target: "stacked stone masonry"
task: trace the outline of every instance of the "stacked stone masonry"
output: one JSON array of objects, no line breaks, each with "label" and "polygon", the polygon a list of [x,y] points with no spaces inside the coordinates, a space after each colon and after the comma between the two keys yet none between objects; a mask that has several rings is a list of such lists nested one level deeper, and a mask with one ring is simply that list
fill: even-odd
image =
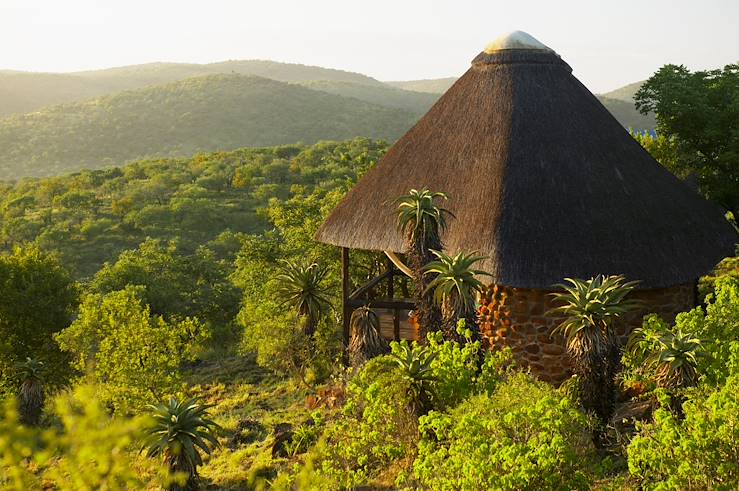
[{"label": "stacked stone masonry", "polygon": [[[529,368],[534,375],[547,382],[558,384],[571,375],[570,362],[562,336],[551,336],[551,331],[564,319],[546,315],[549,310],[556,306],[548,290],[514,288],[497,285],[492,285],[482,294],[480,312],[480,330],[486,346],[494,348],[511,347],[518,364]],[[631,331],[641,325],[643,316],[649,313],[656,313],[669,322],[673,321],[677,313],[689,310],[694,306],[695,294],[692,283],[667,288],[635,290],[631,298],[642,300],[644,307],[625,316],[616,323],[615,327],[621,341],[625,343]]]}]

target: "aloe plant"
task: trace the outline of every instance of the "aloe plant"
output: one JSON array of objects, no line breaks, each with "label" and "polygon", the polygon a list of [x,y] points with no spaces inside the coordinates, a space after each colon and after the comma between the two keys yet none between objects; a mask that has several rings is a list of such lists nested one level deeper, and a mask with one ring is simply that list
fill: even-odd
[{"label": "aloe plant", "polygon": [[282,262],[280,271],[276,279],[278,283],[277,294],[284,304],[288,304],[294,307],[305,323],[304,330],[306,335],[312,336],[320,319],[330,309],[330,301],[327,288],[324,284],[328,273],[327,268],[320,266],[316,263],[298,263],[286,260]]},{"label": "aloe plant", "polygon": [[673,389],[689,387],[697,384],[697,367],[699,359],[705,353],[702,341],[692,333],[685,332],[678,328],[672,330],[661,320],[651,317],[646,320],[644,326],[634,331],[629,340],[628,348],[634,359],[642,361],[643,368],[651,372],[657,385],[664,388]]},{"label": "aloe plant", "polygon": [[349,346],[349,351],[353,365],[357,366],[374,357],[385,353],[389,350],[387,343],[380,333],[380,322],[376,313],[367,306],[354,310],[351,317],[351,338]]},{"label": "aloe plant", "polygon": [[588,280],[565,278],[566,284],[557,285],[563,292],[552,293],[554,301],[563,303],[547,313],[565,319],[553,330],[552,334],[561,334],[565,337],[568,352],[572,358],[574,371],[581,381],[580,392],[583,405],[586,409],[595,412],[604,423],[612,412],[615,401],[615,377],[618,370],[619,356],[619,341],[613,329],[613,322],[627,312],[639,306],[639,302],[626,298],[639,282],[632,281],[626,282],[624,276],[607,276],[599,275]]},{"label": "aloe plant", "polygon": [[409,382],[409,388],[410,410],[418,416],[425,414],[431,409],[432,393],[431,383],[436,380],[433,374],[432,364],[437,356],[426,347],[415,344],[411,345],[406,341],[393,344],[391,356],[400,368],[404,378]]},{"label": "aloe plant", "polygon": [[17,363],[16,366],[20,376],[21,382],[18,394],[19,402],[19,413],[21,422],[31,426],[37,426],[40,422],[45,401],[43,379],[44,363],[29,357],[23,362]]},{"label": "aloe plant", "polygon": [[432,251],[436,259],[425,266],[424,273],[435,276],[427,287],[428,291],[433,292],[434,303],[441,306],[443,319],[443,329],[445,338],[452,340],[460,340],[456,332],[457,321],[464,319],[468,327],[475,331],[477,326],[476,303],[477,294],[485,288],[479,277],[489,273],[473,268],[474,264],[486,258],[474,252],[470,253],[460,252],[453,257],[439,251]]},{"label": "aloe plant", "polygon": [[405,251],[408,264],[413,273],[416,292],[416,314],[421,329],[420,338],[425,339],[425,332],[438,330],[441,326],[441,314],[427,289],[428,284],[434,278],[424,274],[423,268],[434,259],[431,250],[442,250],[441,233],[446,229],[447,223],[446,218],[454,215],[450,211],[435,204],[439,200],[448,200],[448,196],[444,193],[431,191],[427,189],[417,190],[412,188],[408,194],[400,197],[396,200],[397,208],[397,222],[398,230],[405,236]]},{"label": "aloe plant", "polygon": [[201,453],[210,454],[213,448],[219,445],[214,432],[220,427],[208,417],[208,409],[212,406],[200,404],[196,398],[180,401],[171,397],[168,402],[157,405],[148,406],[152,421],[151,425],[146,429],[143,447],[149,457],[162,457],[170,472],[176,478],[184,474],[184,484],[174,483],[168,488],[173,491],[195,489],[198,475],[197,467],[203,464]]}]

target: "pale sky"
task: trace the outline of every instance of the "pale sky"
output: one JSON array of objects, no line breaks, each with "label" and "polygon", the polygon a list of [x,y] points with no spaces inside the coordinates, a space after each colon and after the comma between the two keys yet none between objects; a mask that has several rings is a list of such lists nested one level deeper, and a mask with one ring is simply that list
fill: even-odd
[{"label": "pale sky", "polygon": [[0,0],[0,69],[39,71],[69,71],[162,61],[205,63],[230,59],[266,59],[307,64],[360,72],[384,81],[460,76],[483,47],[501,34],[514,30],[526,31],[559,53],[573,68],[575,75],[594,92],[604,92],[647,77],[665,63],[685,64],[692,69],[716,68],[739,60],[739,0],[647,0],[509,1],[309,0],[207,0]]}]

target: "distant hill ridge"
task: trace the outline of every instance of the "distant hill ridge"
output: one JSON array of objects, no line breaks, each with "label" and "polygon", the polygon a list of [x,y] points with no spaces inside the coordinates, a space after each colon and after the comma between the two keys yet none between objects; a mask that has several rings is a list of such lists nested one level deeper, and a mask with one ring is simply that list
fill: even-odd
[{"label": "distant hill ridge", "polygon": [[152,63],[70,73],[46,73],[7,71],[0,71],[0,117],[12,114],[32,112],[46,106],[70,102],[75,102],[121,91],[174,82],[197,76],[232,73],[259,76],[285,82],[326,81],[357,83],[369,86],[386,87],[382,83],[371,77],[358,73],[314,66],[259,60],[237,60],[205,64],[169,63]]},{"label": "distant hill ridge", "polygon": [[0,179],[12,179],[24,176],[47,176],[88,168],[100,168],[148,156],[187,156],[199,151],[227,150],[242,147],[270,146],[297,142],[312,143],[322,140],[344,140],[360,135],[394,141],[415,122],[417,116],[406,110],[387,107],[262,77],[220,74],[197,77],[168,84],[127,91],[86,101],[53,106],[37,112],[0,119]]}]

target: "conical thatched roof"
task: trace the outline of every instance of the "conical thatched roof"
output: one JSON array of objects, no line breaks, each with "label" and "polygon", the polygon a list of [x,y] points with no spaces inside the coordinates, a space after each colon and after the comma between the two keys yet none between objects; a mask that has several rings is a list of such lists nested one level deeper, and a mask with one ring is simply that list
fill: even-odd
[{"label": "conical thatched roof", "polygon": [[349,248],[403,252],[403,238],[397,230],[395,199],[412,188],[447,192],[451,199],[444,204],[456,215],[443,237],[446,251],[476,250],[490,257],[484,266],[496,283],[517,287],[546,288],[568,276],[586,278],[596,274],[625,274],[628,278],[642,280],[641,287],[662,287],[688,282],[709,271],[723,257],[733,254],[736,235],[720,208],[708,202],[658,164],[571,73],[571,68],[548,48],[524,33],[515,33],[492,44],[473,60],[471,67],[426,114],[346,196],[316,234],[319,241]]}]

